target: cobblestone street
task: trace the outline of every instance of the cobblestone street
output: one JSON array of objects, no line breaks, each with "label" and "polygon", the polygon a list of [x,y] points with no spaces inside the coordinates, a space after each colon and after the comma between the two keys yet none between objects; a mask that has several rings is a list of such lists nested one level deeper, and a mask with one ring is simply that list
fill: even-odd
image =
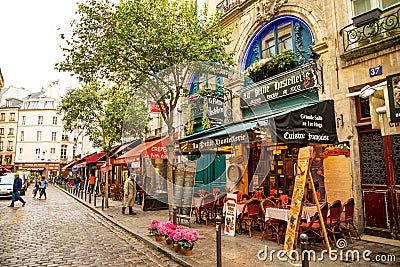
[{"label": "cobblestone street", "polygon": [[32,185],[23,198],[28,202],[24,208],[21,203],[17,201],[14,208],[7,207],[10,202],[9,198],[0,200],[0,234],[1,238],[0,247],[0,266],[6,266],[180,266],[161,252],[150,247],[123,230],[119,228],[59,190],[50,185],[47,192],[47,200],[33,199],[29,193],[32,189]]}]

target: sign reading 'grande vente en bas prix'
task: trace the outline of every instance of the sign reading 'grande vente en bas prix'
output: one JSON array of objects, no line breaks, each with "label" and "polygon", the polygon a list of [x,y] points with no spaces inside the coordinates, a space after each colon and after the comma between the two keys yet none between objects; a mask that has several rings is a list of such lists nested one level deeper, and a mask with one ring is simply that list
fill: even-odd
[{"label": "sign reading 'grande vente en bas prix'", "polygon": [[318,89],[318,80],[316,67],[315,63],[305,65],[304,67],[299,67],[279,76],[275,76],[255,84],[245,87],[240,93],[240,100],[241,108],[244,108],[252,106],[256,106],[266,102],[275,100],[287,96],[296,94],[307,91]]}]

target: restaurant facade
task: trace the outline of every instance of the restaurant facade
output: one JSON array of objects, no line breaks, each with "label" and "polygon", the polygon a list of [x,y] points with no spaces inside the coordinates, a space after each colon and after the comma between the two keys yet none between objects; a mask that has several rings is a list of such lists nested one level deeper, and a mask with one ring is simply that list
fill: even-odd
[{"label": "restaurant facade", "polygon": [[[390,91],[396,99],[395,88],[398,84],[397,74],[399,70],[398,4],[382,1],[379,8],[383,10],[375,20],[389,21],[388,16],[396,17],[394,24],[373,34],[365,32],[360,33],[360,27],[368,27],[353,16],[357,12],[363,15],[371,10],[362,10],[352,1],[322,3],[303,1],[225,1],[210,5],[210,12],[222,12],[225,29],[235,25],[233,32],[233,41],[227,50],[236,51],[235,58],[239,71],[252,79],[226,83],[216,78],[214,89],[220,90],[219,96],[224,106],[223,119],[213,119],[210,108],[207,113],[211,121],[209,129],[202,127],[201,119],[194,118],[194,130],[179,140],[180,151],[196,164],[195,190],[204,189],[210,192],[216,187],[248,193],[261,188],[265,195],[291,194],[297,156],[300,146],[314,145],[315,156],[310,169],[322,200],[330,202],[339,199],[343,202],[354,197],[356,207],[354,219],[360,231],[382,236],[398,238],[399,220],[399,171],[397,155],[398,143],[398,122],[389,120],[389,107],[377,113],[375,109],[389,104]],[[250,72],[256,62],[262,64],[276,58],[286,50],[292,50],[298,57],[295,65],[282,71],[257,76]],[[207,79],[198,78],[196,86],[189,86],[188,107],[197,88],[208,87]],[[379,88],[372,96],[360,97],[361,90],[368,85]],[[350,39],[356,32],[367,37],[368,44]],[[231,115],[227,120],[229,107]]]}]

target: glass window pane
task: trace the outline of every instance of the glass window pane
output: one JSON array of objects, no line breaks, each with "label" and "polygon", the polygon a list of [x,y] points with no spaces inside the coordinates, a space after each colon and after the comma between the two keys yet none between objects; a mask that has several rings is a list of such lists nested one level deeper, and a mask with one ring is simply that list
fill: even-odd
[{"label": "glass window pane", "polygon": [[266,58],[275,56],[276,54],[275,42],[274,31],[272,31],[263,39],[262,44],[263,48],[262,53],[262,58]]},{"label": "glass window pane", "polygon": [[399,0],[382,0],[382,9],[384,9],[399,3]]},{"label": "glass window pane", "polygon": [[370,10],[371,10],[371,1],[369,0],[353,0],[353,15],[356,16],[357,16]]}]

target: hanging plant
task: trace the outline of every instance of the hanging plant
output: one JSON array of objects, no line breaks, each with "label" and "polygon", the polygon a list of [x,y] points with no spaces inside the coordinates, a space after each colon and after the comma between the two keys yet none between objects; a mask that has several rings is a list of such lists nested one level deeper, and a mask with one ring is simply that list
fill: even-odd
[{"label": "hanging plant", "polygon": [[194,123],[192,109],[192,104],[188,104],[187,112],[188,116],[188,120],[186,130],[186,134],[189,135],[193,133],[194,131]]},{"label": "hanging plant", "polygon": [[203,105],[203,110],[202,125],[203,129],[210,129],[211,127],[211,122],[208,116],[207,117],[208,105],[206,102]]}]

